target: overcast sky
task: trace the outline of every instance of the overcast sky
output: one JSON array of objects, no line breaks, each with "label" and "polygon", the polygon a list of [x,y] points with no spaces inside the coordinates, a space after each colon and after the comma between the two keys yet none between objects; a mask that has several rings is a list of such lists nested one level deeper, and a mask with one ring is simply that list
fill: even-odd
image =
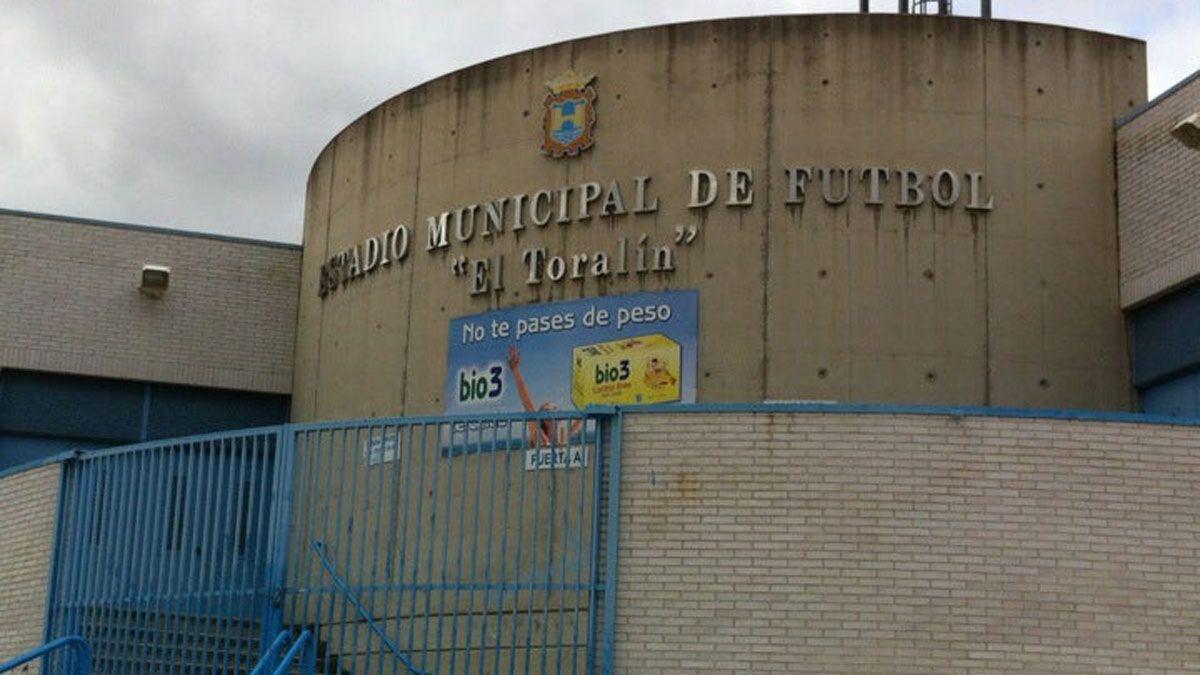
[{"label": "overcast sky", "polygon": [[[858,10],[858,0],[602,0],[590,3],[519,0],[364,0],[354,3],[331,0],[189,0],[183,3],[154,0],[0,0],[0,207],[292,242],[300,241],[306,174],[328,140],[356,117],[400,91],[471,63],[561,40],[646,25],[726,16]],[[1086,0],[993,0],[996,17],[1075,26],[1141,38],[1148,42],[1149,94],[1153,96],[1200,68],[1200,4],[1195,0],[1098,1]],[[956,0],[956,14],[978,15],[978,1]],[[895,11],[896,0],[872,0],[875,10]]]}]

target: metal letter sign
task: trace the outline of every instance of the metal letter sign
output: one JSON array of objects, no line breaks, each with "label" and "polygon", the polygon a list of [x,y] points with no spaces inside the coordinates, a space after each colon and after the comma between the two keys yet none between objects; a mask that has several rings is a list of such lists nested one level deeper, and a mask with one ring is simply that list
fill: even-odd
[{"label": "metal letter sign", "polygon": [[576,156],[592,146],[596,113],[594,103],[597,94],[590,84],[595,75],[584,76],[569,70],[546,83],[551,92],[543,100],[544,111],[543,120],[544,139],[541,148],[544,153],[553,157]]}]

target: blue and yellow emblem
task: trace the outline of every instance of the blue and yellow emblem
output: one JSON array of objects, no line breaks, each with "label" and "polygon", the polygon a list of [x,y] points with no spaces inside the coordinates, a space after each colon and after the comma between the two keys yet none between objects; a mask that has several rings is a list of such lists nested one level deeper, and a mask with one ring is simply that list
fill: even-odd
[{"label": "blue and yellow emblem", "polygon": [[595,76],[582,76],[571,69],[547,83],[551,93],[544,98],[543,132],[542,152],[553,157],[575,156],[593,145],[593,130],[596,118],[595,105],[596,91],[589,85]]}]

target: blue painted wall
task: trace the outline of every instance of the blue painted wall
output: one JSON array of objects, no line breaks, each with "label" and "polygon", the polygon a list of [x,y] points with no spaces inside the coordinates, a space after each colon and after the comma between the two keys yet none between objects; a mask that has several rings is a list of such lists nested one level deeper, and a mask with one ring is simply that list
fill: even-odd
[{"label": "blue painted wall", "polygon": [[1149,413],[1176,416],[1200,416],[1200,284],[1194,284],[1131,312],[1133,379],[1139,394],[1140,410]]},{"label": "blue painted wall", "polygon": [[1200,416],[1200,372],[1193,371],[1164,381],[1140,390],[1141,407],[1145,412],[1173,416]]},{"label": "blue painted wall", "polygon": [[98,448],[195,434],[285,423],[289,415],[289,396],[13,370],[2,370],[0,374],[0,471],[68,450]]}]

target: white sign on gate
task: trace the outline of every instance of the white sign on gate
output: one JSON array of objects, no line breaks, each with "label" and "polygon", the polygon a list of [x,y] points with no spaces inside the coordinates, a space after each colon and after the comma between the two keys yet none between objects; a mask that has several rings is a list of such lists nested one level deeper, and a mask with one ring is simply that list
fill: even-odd
[{"label": "white sign on gate", "polygon": [[588,448],[584,445],[573,445],[559,448],[548,447],[528,449],[525,453],[525,470],[529,471],[553,469],[563,469],[586,468],[588,461]]},{"label": "white sign on gate", "polygon": [[386,432],[381,436],[374,436],[363,441],[363,453],[365,462],[368,467],[397,460],[399,445],[399,434],[393,431]]}]

